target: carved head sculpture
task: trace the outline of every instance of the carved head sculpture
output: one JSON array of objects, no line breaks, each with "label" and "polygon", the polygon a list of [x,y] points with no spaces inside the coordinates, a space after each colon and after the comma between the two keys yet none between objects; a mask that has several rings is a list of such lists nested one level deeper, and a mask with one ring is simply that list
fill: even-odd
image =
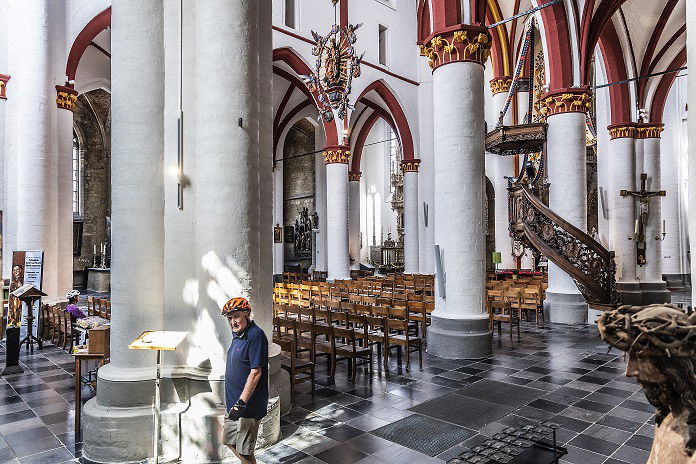
[{"label": "carved head sculpture", "polygon": [[690,317],[677,307],[671,305],[657,304],[642,307],[636,306],[622,306],[615,310],[607,311],[596,321],[601,338],[607,343],[628,353],[629,357],[626,373],[628,377],[635,377],[644,389],[647,399],[656,409],[656,422],[658,427],[670,412],[680,426],[675,429],[684,438],[684,448],[690,457],[696,449],[696,313]]}]

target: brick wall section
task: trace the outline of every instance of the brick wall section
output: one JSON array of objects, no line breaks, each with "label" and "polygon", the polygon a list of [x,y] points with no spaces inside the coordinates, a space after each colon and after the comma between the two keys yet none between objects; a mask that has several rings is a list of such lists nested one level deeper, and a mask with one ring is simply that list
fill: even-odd
[{"label": "brick wall section", "polygon": [[[74,257],[73,271],[82,271],[87,267],[91,267],[93,260],[93,247],[97,244],[97,253],[99,253],[99,244],[106,241],[106,217],[110,215],[111,193],[110,170],[111,166],[110,153],[110,132],[111,126],[110,103],[110,94],[102,90],[94,90],[78,97],[78,101],[74,113],[74,127],[81,143],[82,189],[82,217],[84,221],[84,229],[81,255]],[[76,285],[80,284],[80,276],[76,275]]]}]

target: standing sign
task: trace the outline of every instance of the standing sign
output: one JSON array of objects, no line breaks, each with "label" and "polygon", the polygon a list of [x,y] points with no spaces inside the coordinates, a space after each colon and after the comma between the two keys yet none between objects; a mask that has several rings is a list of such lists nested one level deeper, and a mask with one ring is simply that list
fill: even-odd
[{"label": "standing sign", "polygon": [[[25,284],[33,284],[36,288],[40,290],[42,285],[44,251],[14,251],[13,254],[10,293]],[[11,295],[9,305],[8,322],[7,327],[20,327],[22,316],[22,302],[17,298]],[[33,309],[34,314],[39,314],[39,309],[40,301],[35,301]]]}]

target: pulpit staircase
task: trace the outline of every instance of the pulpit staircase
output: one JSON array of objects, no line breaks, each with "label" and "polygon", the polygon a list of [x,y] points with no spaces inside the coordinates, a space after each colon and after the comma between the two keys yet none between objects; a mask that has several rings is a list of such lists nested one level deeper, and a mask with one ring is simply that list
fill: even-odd
[{"label": "pulpit staircase", "polygon": [[[541,83],[530,77],[536,75],[533,61],[536,23],[533,18],[526,27],[524,38],[504,107],[500,114],[496,128],[486,135],[486,151],[502,156],[519,155],[523,160],[516,178],[508,178],[509,192],[508,205],[510,234],[513,239],[543,255],[573,278],[589,306],[599,310],[610,309],[618,304],[618,294],[616,290],[614,253],[607,250],[590,235],[571,224],[548,207],[548,184],[544,182],[544,166],[546,159],[546,136],[547,126],[544,119]],[[504,118],[523,81],[527,81],[529,96],[528,110],[524,120],[525,124],[515,125],[503,125]],[[524,65],[528,67],[527,78],[522,78]],[[588,118],[588,127],[592,128],[592,122]],[[537,113],[534,119],[533,114],[535,109]]]},{"label": "pulpit staircase", "polygon": [[[571,224],[548,207],[547,187],[543,183],[546,137],[546,124],[539,123],[513,126],[501,126],[486,135],[486,151],[503,156],[521,153],[524,157],[518,177],[509,179],[509,199],[508,206],[510,234],[513,239],[543,255],[573,278],[589,306],[594,309],[603,310],[616,306],[618,302],[615,281],[615,268],[614,253],[605,248],[588,234]],[[541,159],[538,169],[532,166],[527,155],[532,153],[540,153]]]}]

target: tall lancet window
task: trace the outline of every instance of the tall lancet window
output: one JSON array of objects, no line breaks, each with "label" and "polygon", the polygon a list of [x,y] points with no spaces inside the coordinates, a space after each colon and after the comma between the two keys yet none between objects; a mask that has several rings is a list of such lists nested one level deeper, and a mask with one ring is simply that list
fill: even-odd
[{"label": "tall lancet window", "polygon": [[80,217],[81,215],[80,205],[81,201],[80,165],[80,149],[78,137],[74,131],[73,132],[72,168],[72,194],[73,216],[76,217]]},{"label": "tall lancet window", "polygon": [[285,25],[293,29],[297,29],[296,20],[296,0],[285,0]]}]

